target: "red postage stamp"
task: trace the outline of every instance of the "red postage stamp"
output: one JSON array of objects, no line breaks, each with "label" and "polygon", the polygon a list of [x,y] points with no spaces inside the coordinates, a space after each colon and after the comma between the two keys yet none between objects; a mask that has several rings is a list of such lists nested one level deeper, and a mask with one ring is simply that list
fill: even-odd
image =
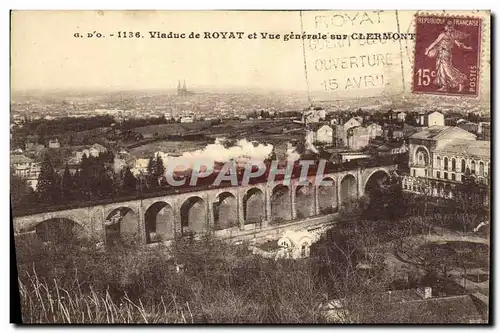
[{"label": "red postage stamp", "polygon": [[450,95],[478,96],[480,69],[479,65],[481,36],[481,19],[470,17],[462,17],[431,15],[419,16],[415,18],[416,31],[415,42],[415,51],[412,92],[417,93],[424,93]]}]

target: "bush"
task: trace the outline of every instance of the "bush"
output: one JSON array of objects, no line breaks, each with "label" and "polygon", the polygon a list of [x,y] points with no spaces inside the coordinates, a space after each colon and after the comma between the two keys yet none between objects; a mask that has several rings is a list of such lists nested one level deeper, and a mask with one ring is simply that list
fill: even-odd
[{"label": "bush", "polygon": [[34,250],[31,243],[16,241],[21,302],[23,322],[46,323],[207,323],[309,323],[322,321],[321,314],[317,306],[323,291],[315,284],[317,273],[309,261],[274,261],[252,255],[244,245],[235,246],[216,239],[209,235],[204,235],[197,239],[179,239],[169,249],[161,245],[151,247],[135,248],[127,246],[115,246],[105,251],[89,246],[85,247],[68,244],[39,245]]}]

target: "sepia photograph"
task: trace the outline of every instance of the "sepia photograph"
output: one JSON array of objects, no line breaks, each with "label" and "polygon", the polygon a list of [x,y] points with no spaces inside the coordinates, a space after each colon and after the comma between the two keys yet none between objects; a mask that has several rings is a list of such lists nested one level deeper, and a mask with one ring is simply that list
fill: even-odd
[{"label": "sepia photograph", "polygon": [[491,225],[491,12],[487,10],[274,10],[270,11],[242,10],[11,10],[10,15],[10,143],[11,277],[11,306],[18,303],[20,324],[492,324],[490,235]]}]

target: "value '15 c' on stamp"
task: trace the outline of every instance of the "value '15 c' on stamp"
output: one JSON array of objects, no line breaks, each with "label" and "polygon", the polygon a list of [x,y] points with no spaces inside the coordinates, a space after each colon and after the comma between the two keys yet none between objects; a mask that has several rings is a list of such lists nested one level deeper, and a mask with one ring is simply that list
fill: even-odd
[{"label": "value '15 c' on stamp", "polygon": [[429,15],[415,17],[415,54],[413,72],[413,83],[412,92],[417,93],[423,93],[466,96],[478,96],[480,69],[479,65],[481,36],[481,18]]}]

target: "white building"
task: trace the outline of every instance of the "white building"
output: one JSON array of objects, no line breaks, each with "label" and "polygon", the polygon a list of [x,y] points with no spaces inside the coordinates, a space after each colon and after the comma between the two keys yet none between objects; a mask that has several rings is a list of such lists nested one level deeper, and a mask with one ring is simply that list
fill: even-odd
[{"label": "white building", "polygon": [[194,117],[192,116],[183,116],[180,118],[180,122],[183,123],[193,123],[194,121]]},{"label": "white building", "polygon": [[322,109],[315,109],[312,106],[309,110],[305,111],[304,110],[302,121],[304,123],[317,123],[326,118],[326,110]]},{"label": "white building", "polygon": [[429,127],[434,126],[443,126],[445,125],[444,116],[445,115],[440,112],[436,111],[432,112],[423,114],[420,114],[417,120],[418,124],[421,126],[425,126]]},{"label": "white building", "polygon": [[97,157],[102,153],[108,152],[107,151],[107,149],[103,146],[99,144],[95,143],[89,148],[89,152],[91,156]]},{"label": "white building", "polygon": [[38,177],[41,171],[41,167],[39,163],[37,163],[30,158],[23,155],[11,155],[10,162],[12,172],[17,176],[27,181],[28,185],[35,189],[38,181]]},{"label": "white building", "polygon": [[379,136],[382,136],[383,134],[383,130],[381,125],[374,123],[367,125],[366,128],[368,130],[368,134],[371,140]]},{"label": "white building", "polygon": [[115,156],[113,163],[113,169],[114,173],[118,174],[119,173],[124,169],[127,167],[127,163],[125,159],[124,158],[116,157]]},{"label": "white building", "polygon": [[323,125],[317,129],[315,133],[315,141],[318,142],[329,143],[333,143],[333,128],[327,125]]},{"label": "white building", "polygon": [[51,148],[55,149],[60,148],[60,144],[57,138],[53,139],[51,139],[48,144],[48,147]]},{"label": "white building", "polygon": [[350,128],[347,132],[347,147],[354,150],[359,150],[369,145],[370,139],[370,134],[368,129],[364,127],[360,126],[356,127],[354,127]]},{"label": "white building", "polygon": [[86,155],[88,157],[90,156],[90,152],[89,149],[84,149],[80,151],[75,151],[74,154],[75,163],[80,163],[83,157],[83,155]]},{"label": "white building", "polygon": [[362,125],[362,121],[360,121],[359,117],[353,117],[348,120],[348,121],[343,124],[343,126],[345,130],[346,131],[351,128],[360,126]]},{"label": "white building", "polygon": [[138,158],[135,160],[135,164],[134,168],[131,169],[131,172],[135,175],[142,173],[144,173],[147,171],[147,167],[149,162],[149,159],[142,158]]},{"label": "white building", "polygon": [[399,121],[404,122],[406,119],[407,115],[408,114],[404,112],[400,112],[396,114],[398,115],[396,116]]},{"label": "white building", "polygon": [[349,146],[348,139],[348,131],[352,128],[361,126],[363,124],[355,117],[350,118],[348,121],[341,125],[335,125],[335,134],[336,142],[345,146]]},{"label": "white building", "polygon": [[432,126],[412,135],[409,140],[409,156],[410,176],[403,179],[403,189],[420,193],[423,189],[418,188],[419,180],[429,181],[431,189],[433,195],[438,196],[452,197],[452,184],[463,182],[465,173],[469,171],[477,179],[478,183],[489,184],[490,162],[490,142],[477,140],[475,135],[458,127],[442,126]]},{"label": "white building", "polygon": [[371,157],[371,155],[363,152],[344,152],[340,153],[342,163],[348,162],[352,160],[361,159],[366,159]]},{"label": "white building", "polygon": [[443,114],[437,111],[435,111],[427,115],[427,119],[426,126],[430,127],[433,126],[443,126],[445,125],[444,116]]},{"label": "white building", "polygon": [[310,248],[312,244],[314,239],[314,235],[307,231],[291,231],[291,230],[283,233],[282,237],[278,241],[278,246],[280,246],[280,249],[277,254],[276,258],[285,258],[296,259],[300,258],[309,257],[310,253]]}]

